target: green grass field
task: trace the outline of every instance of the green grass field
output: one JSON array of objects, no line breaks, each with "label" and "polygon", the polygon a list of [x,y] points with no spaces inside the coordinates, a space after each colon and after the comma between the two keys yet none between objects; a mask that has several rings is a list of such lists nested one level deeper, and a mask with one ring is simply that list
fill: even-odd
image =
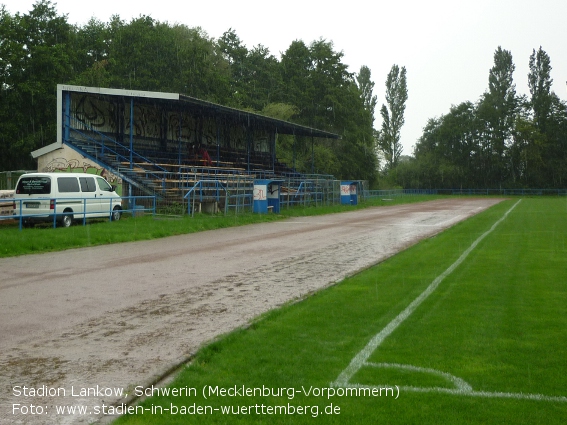
[{"label": "green grass field", "polygon": [[[555,198],[508,200],[355,276],[299,302],[268,313],[245,329],[238,330],[202,348],[168,388],[183,388],[189,395],[152,396],[136,406],[138,414],[121,417],[117,424],[253,423],[258,424],[320,423],[331,424],[565,424],[567,418],[567,199]],[[374,396],[364,394],[364,387],[389,388]],[[395,321],[416,299],[420,300],[403,320]],[[365,347],[380,335],[385,336],[363,356]],[[437,285],[428,297],[418,298],[437,280]],[[340,384],[361,385],[347,390]],[[200,406],[202,414],[191,414]],[[232,409],[224,415],[222,409]]]}]

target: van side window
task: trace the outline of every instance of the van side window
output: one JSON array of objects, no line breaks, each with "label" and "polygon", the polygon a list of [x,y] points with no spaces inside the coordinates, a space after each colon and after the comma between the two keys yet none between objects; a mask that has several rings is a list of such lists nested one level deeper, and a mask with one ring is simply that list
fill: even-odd
[{"label": "van side window", "polygon": [[112,192],[112,187],[102,178],[98,177],[97,179],[100,190]]},{"label": "van side window", "polygon": [[80,192],[78,181],[76,177],[58,177],[57,179],[58,189],[60,193]]},{"label": "van side window", "polygon": [[93,177],[79,177],[79,180],[82,192],[95,192],[96,188],[95,181]]}]

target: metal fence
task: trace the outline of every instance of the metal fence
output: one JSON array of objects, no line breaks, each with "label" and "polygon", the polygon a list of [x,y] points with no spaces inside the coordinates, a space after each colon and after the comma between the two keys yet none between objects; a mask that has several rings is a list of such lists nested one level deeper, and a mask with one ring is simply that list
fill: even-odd
[{"label": "metal fence", "polygon": [[366,198],[389,198],[420,195],[454,195],[487,196],[567,196],[567,189],[507,189],[501,188],[499,189],[403,189],[381,190],[366,190],[363,196]]},{"label": "metal fence", "polygon": [[[46,217],[46,212],[34,214],[33,213],[15,214],[10,217],[3,217],[1,218],[16,220],[21,231],[28,220],[40,219],[49,224],[54,228],[58,226],[64,216],[69,215],[69,212],[65,212],[62,207],[57,209],[57,199],[45,198],[34,198],[34,201],[53,201],[53,211],[50,211]],[[121,197],[122,205],[121,214],[125,213],[130,214],[135,217],[146,214],[156,215],[156,196],[132,196],[130,197]],[[74,221],[86,225],[88,219],[94,218],[95,214],[100,219],[105,218],[99,216],[100,211],[90,212],[87,211],[87,201],[93,198],[64,198],[66,206],[70,200],[82,203],[82,208],[80,212],[73,212]],[[112,221],[113,217],[113,199],[109,199],[108,211],[105,216],[108,221]],[[27,201],[24,199],[12,200],[16,208],[14,211],[22,211],[22,204]]]},{"label": "metal fence", "polygon": [[36,170],[29,171],[23,170],[16,171],[0,171],[0,190],[14,190],[19,177],[23,174],[32,172],[36,172]]},{"label": "metal fence", "polygon": [[363,190],[363,198],[367,199],[382,198],[386,199],[403,197],[421,195],[433,195],[438,194],[436,190],[409,189],[408,189],[393,189],[389,190]]},{"label": "metal fence", "polygon": [[300,178],[295,178],[291,177],[283,180],[280,193],[280,208],[289,208],[295,206],[313,206],[332,205],[340,202],[340,181],[331,179],[321,178],[317,176],[307,176]]},{"label": "metal fence", "polygon": [[[230,211],[237,213],[249,212],[253,211],[254,191],[253,180],[248,176],[241,181],[235,178],[229,182],[212,179],[197,180],[192,187],[186,187],[183,211],[192,216],[195,212],[217,212],[224,211],[225,214]],[[280,209],[298,206],[307,207],[340,204],[340,180],[330,179],[325,176],[311,175],[298,177],[279,177],[274,179],[280,183]],[[361,189],[367,188],[367,182],[359,182]],[[360,190],[360,197],[364,197],[364,190]]]},{"label": "metal fence", "polygon": [[567,189],[448,189],[450,190],[442,189],[437,190],[437,194],[466,195],[490,195],[513,196],[567,196]]}]

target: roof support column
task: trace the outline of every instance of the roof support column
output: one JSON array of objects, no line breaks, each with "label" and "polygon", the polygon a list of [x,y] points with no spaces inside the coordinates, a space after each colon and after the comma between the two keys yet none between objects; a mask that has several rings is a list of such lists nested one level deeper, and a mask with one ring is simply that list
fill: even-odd
[{"label": "roof support column", "polygon": [[248,115],[248,122],[246,128],[246,140],[247,160],[247,171],[249,175],[250,173],[250,160],[252,132],[250,128],[250,120]]},{"label": "roof support column", "polygon": [[293,151],[292,149],[293,154],[293,158],[292,165],[293,165],[292,169],[295,174],[296,170],[296,143],[295,128],[293,131]]},{"label": "roof support column", "polygon": [[275,174],[276,151],[277,133],[277,128],[276,128],[275,132],[271,134],[271,140],[272,138],[270,145],[272,164],[272,170]]},{"label": "roof support column", "polygon": [[64,95],[64,103],[65,111],[64,124],[65,122],[64,129],[64,137],[63,135],[64,140],[62,141],[66,142],[69,140],[70,134],[70,105],[71,101],[70,96],[70,92],[65,90]]},{"label": "roof support column", "polygon": [[134,120],[134,98],[132,97],[130,101],[130,131],[129,140],[130,144],[129,149],[130,170],[134,169],[133,168],[133,142]]},{"label": "roof support column", "polygon": [[182,112],[180,108],[178,112],[179,117],[178,120],[179,124],[178,131],[178,158],[179,170],[181,173],[182,159]]},{"label": "roof support column", "polygon": [[220,142],[221,133],[220,129],[221,125],[221,119],[217,115],[216,124],[216,166],[219,167],[220,157]]},{"label": "roof support column", "polygon": [[312,155],[311,173],[314,174],[315,174],[314,169],[314,138],[313,135],[311,139],[312,147]]}]

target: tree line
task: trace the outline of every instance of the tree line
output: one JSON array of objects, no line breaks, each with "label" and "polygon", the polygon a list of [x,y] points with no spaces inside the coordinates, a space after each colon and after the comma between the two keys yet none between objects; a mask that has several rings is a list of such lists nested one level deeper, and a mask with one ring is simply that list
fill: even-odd
[{"label": "tree line", "polygon": [[305,173],[333,174],[338,178],[368,180],[373,187],[435,188],[562,188],[567,184],[567,107],[552,90],[550,58],[541,47],[529,57],[528,96],[517,94],[513,77],[515,67],[511,53],[500,47],[494,52],[494,65],[489,71],[487,89],[476,102],[466,101],[452,107],[446,114],[429,120],[416,144],[412,156],[403,156],[400,139],[408,93],[406,68],[393,65],[386,79],[385,103],[379,108],[380,130],[374,130],[373,125],[378,102],[369,68],[363,65],[357,73],[351,73],[331,41],[320,39],[307,44],[296,39],[277,58],[262,44],[248,48],[231,28],[217,39],[211,38],[202,28],[159,22],[148,16],[141,16],[126,22],[116,15],[105,23],[94,18],[82,26],[71,25],[49,0],[36,1],[30,13],[11,15],[0,5],[0,170],[36,168],[29,152],[56,141],[56,85],[66,84],[179,93],[336,133],[341,136],[341,140],[324,140],[278,135],[278,159]]},{"label": "tree line", "polygon": [[335,51],[332,42],[321,39],[308,44],[296,39],[278,59],[262,44],[248,49],[232,28],[214,40],[202,29],[160,22],[148,16],[141,16],[126,22],[116,15],[106,23],[93,18],[84,26],[70,25],[65,15],[59,15],[53,3],[47,0],[37,1],[29,13],[10,15],[2,5],[0,11],[0,170],[35,168],[29,152],[56,141],[56,85],[65,84],[180,93],[228,106],[251,111],[340,134],[341,140],[316,140],[314,144],[307,138],[278,137],[278,154],[283,161],[295,165],[300,172],[332,174],[339,178],[361,179],[376,183],[378,175],[378,164],[373,126],[376,98],[373,94],[370,70],[364,65],[358,74],[351,73],[342,61],[343,53]]},{"label": "tree line", "polygon": [[513,75],[515,68],[511,52],[498,47],[494,54],[494,64],[489,73],[487,90],[476,103],[468,101],[451,107],[449,112],[439,117],[430,119],[416,144],[413,157],[399,163],[390,177],[398,186],[419,188],[567,188],[567,105],[552,91],[551,64],[549,56],[541,47],[530,54],[528,80],[529,96],[517,95]]}]

